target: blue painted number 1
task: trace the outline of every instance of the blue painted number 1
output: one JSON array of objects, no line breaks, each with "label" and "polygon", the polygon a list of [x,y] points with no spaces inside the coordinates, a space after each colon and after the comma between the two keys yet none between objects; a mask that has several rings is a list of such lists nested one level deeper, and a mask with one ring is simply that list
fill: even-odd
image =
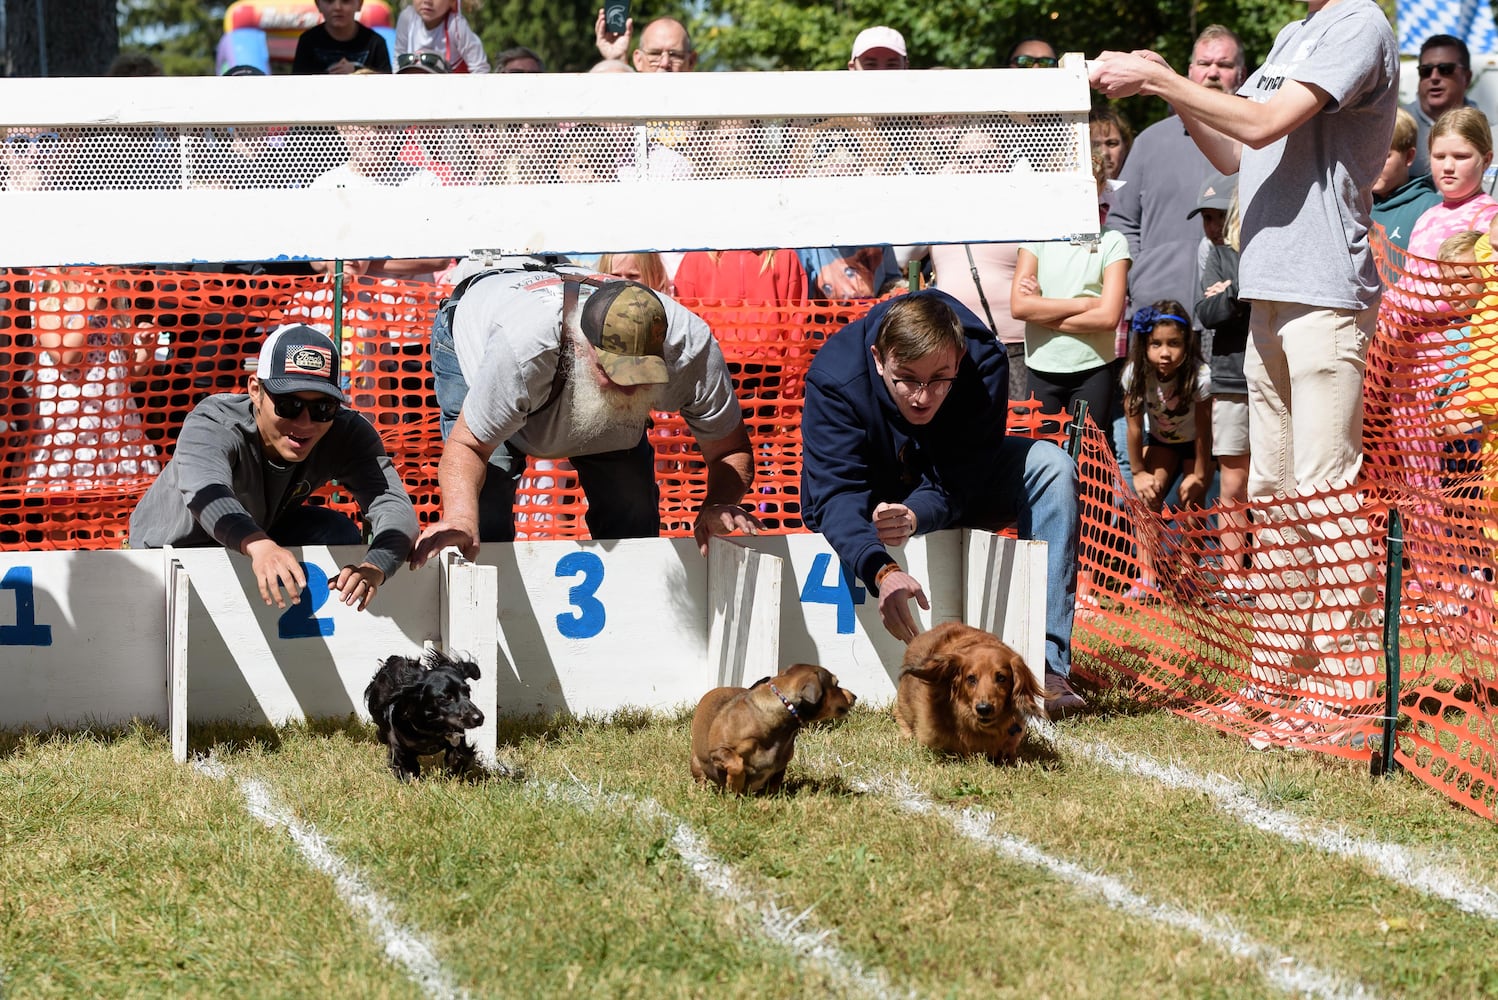
[{"label": "blue painted number 1", "polygon": [[49,625],[38,625],[35,621],[35,601],[33,585],[33,572],[31,566],[12,566],[0,580],[0,591],[7,590],[13,591],[15,595],[16,621],[15,625],[0,625],[0,646],[52,646],[52,633]]},{"label": "blue painted number 1", "polygon": [[560,614],[555,617],[558,630],[565,638],[584,639],[596,636],[603,630],[606,620],[605,606],[595,596],[604,579],[604,564],[596,552],[578,551],[567,554],[557,562],[555,573],[558,578],[581,575],[584,579],[569,590],[569,600],[578,611],[574,614]]},{"label": "blue painted number 1", "polygon": [[820,553],[815,558],[800,593],[801,603],[818,603],[834,605],[837,609],[836,630],[838,634],[852,634],[855,630],[855,605],[863,605],[867,591],[857,582],[848,580],[842,567],[838,564],[836,584],[825,583],[832,560],[830,553]]}]

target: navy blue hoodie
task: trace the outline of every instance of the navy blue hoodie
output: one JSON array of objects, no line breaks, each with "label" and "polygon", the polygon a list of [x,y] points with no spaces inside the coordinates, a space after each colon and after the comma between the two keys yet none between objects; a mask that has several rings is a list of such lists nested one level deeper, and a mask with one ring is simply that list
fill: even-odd
[{"label": "navy blue hoodie", "polygon": [[818,351],[809,370],[802,428],[803,448],[802,472],[803,514],[807,526],[825,536],[849,573],[876,594],[874,575],[893,559],[879,541],[872,523],[873,509],[881,502],[902,502],[915,513],[919,534],[969,523],[992,512],[993,483],[1002,475],[1021,475],[1023,470],[999,469],[996,457],[1005,432],[1008,404],[1008,364],[1006,350],[982,321],[949,294],[933,289],[913,294],[940,296],[954,309],[967,337],[967,353],[960,363],[955,384],[930,422],[916,427],[905,420],[875,367],[872,349],[881,321],[893,300],[879,304],[866,315],[833,335]]}]

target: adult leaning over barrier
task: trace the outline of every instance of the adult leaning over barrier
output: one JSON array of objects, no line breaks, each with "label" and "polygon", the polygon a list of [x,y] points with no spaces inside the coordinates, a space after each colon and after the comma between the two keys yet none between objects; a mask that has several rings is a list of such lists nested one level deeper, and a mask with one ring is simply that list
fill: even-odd
[{"label": "adult leaning over barrier", "polygon": [[304,325],[285,325],[273,333],[263,345],[246,393],[216,393],[202,400],[185,419],[171,460],[140,501],[130,519],[129,544],[132,549],[220,545],[250,557],[263,600],[284,608],[283,588],[294,604],[308,583],[299,561],[286,546],[359,544],[364,540],[360,528],[340,512],[303,502],[333,478],[353,495],[370,525],[372,540],[361,562],[344,566],[328,586],[361,612],[408,554],[418,529],[414,507],[376,430],[362,415],[344,408],[335,346],[325,334]]},{"label": "adult leaning over barrier", "polygon": [[707,488],[694,525],[694,537],[705,555],[709,535],[759,531],[759,521],[739,504],[753,482],[752,448],[725,360],[705,321],[643,285],[533,258],[504,258],[497,268],[478,271],[461,281],[439,310],[433,325],[432,364],[445,441],[438,469],[443,508],[442,519],[424,530],[409,560],[415,569],[449,544],[474,559],[481,541],[513,541],[515,493],[529,457],[570,459],[589,503],[585,521],[593,538],[657,537],[660,533],[659,488],[655,474],[655,452],[645,433],[653,410],[679,411],[699,442],[707,468]]},{"label": "adult leaning over barrier", "polygon": [[901,567],[889,550],[915,535],[952,527],[993,528],[1015,519],[1020,537],[1047,541],[1045,708],[1054,720],[1086,706],[1069,684],[1077,570],[1078,476],[1075,461],[1051,442],[1007,435],[1008,362],[1006,349],[974,314],[945,292],[929,290],[882,303],[831,337],[819,350],[809,370],[802,432],[804,513],[807,526],[823,534],[849,572],[877,595],[881,620],[891,635],[908,643],[920,630],[908,604],[911,599],[930,609],[922,584]]}]

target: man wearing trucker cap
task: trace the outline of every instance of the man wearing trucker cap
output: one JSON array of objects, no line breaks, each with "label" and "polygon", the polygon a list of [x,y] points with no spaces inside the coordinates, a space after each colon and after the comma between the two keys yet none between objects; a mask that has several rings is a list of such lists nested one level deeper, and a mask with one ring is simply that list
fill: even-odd
[{"label": "man wearing trucker cap", "polygon": [[371,541],[362,561],[345,565],[328,586],[362,612],[383,582],[404,562],[419,528],[414,507],[376,430],[364,417],[345,408],[335,344],[324,334],[305,325],[286,325],[265,341],[246,393],[216,393],[200,401],[185,419],[171,460],[139,502],[130,520],[129,544],[132,549],[219,545],[250,557],[263,600],[282,608],[297,601],[307,581],[300,563],[287,546],[360,544],[365,538],[359,526],[337,510],[304,502],[331,479],[354,497],[369,526]]},{"label": "man wearing trucker cap", "polygon": [[461,281],[439,310],[433,328],[431,355],[445,443],[438,469],[444,516],[424,531],[409,561],[414,569],[446,545],[455,545],[472,559],[480,542],[513,540],[515,493],[529,457],[570,460],[588,500],[587,523],[592,538],[654,537],[661,531],[654,449],[646,434],[652,411],[679,411],[699,444],[707,467],[707,487],[693,533],[705,554],[709,535],[758,531],[758,520],[739,504],[753,481],[752,448],[724,358],[705,321],[642,284],[597,274],[565,264],[547,265],[533,258],[508,258]]}]

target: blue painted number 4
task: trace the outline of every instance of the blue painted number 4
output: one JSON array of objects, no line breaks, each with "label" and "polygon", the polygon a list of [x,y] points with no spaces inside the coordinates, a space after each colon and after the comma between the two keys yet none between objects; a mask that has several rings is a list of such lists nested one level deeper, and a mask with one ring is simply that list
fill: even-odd
[{"label": "blue painted number 4", "polygon": [[836,628],[837,634],[852,634],[855,630],[855,605],[862,605],[866,598],[866,590],[858,583],[847,579],[841,564],[837,564],[836,584],[825,583],[832,560],[830,553],[820,553],[814,558],[812,566],[800,592],[800,599],[803,604],[811,603],[830,604],[837,608]]}]

